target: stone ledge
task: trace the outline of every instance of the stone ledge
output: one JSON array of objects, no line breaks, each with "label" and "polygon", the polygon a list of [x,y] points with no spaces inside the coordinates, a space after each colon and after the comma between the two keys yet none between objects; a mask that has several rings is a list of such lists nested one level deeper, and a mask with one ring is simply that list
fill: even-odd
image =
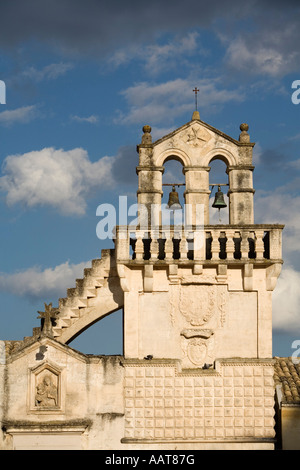
[{"label": "stone ledge", "polygon": [[88,419],[86,420],[57,421],[49,421],[41,423],[42,422],[16,420],[6,421],[2,421],[2,431],[10,434],[23,432],[22,433],[30,432],[28,433],[38,432],[38,433],[59,431],[60,432],[83,432],[87,429],[91,427],[93,421]]},{"label": "stone ledge", "polygon": [[238,438],[232,437],[230,438],[224,438],[220,439],[216,438],[214,439],[188,439],[190,438],[184,439],[183,438],[177,439],[170,439],[166,438],[162,439],[158,438],[148,439],[124,438],[121,439],[121,443],[125,443],[127,444],[131,443],[142,444],[153,444],[163,443],[161,444],[182,443],[187,444],[201,443],[205,444],[210,443],[242,443],[240,444],[249,443],[267,443],[274,444],[277,440],[273,438]]}]

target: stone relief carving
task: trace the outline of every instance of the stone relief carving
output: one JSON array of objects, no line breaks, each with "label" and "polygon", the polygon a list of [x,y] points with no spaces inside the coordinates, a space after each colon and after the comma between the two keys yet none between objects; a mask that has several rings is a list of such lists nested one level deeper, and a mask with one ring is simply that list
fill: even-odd
[{"label": "stone relief carving", "polygon": [[190,340],[189,340],[187,348],[187,355],[189,359],[192,363],[196,365],[200,365],[204,363],[206,355],[207,355],[207,349],[206,340],[202,338],[194,338]]},{"label": "stone relief carving", "polygon": [[[35,405],[39,407],[46,408],[51,408],[57,406],[58,402],[58,390],[57,386],[53,382],[53,378],[54,374],[50,374],[50,370],[37,385],[36,388],[35,401]],[[55,378],[57,382],[57,377],[55,377]]]},{"label": "stone relief carving", "polygon": [[200,127],[201,128],[192,127],[188,132],[185,137],[186,143],[195,147],[197,147],[202,144],[200,143],[206,142],[211,139],[211,135],[204,129]]},{"label": "stone relief carving", "polygon": [[180,295],[179,309],[181,313],[192,326],[201,326],[207,323],[216,311],[216,286],[205,286],[199,285],[197,286],[186,286],[185,288],[181,288]]},{"label": "stone relief carving", "polygon": [[220,320],[221,326],[223,326],[225,322],[226,318],[226,296],[225,291],[221,291],[221,293],[219,301],[219,306],[218,306],[220,313]]},{"label": "stone relief carving", "polygon": [[172,324],[174,325],[180,320],[178,317],[178,311],[181,315],[181,318],[184,318],[192,326],[196,327],[206,325],[214,316],[216,322],[222,327],[226,320],[228,294],[226,285],[222,286],[214,284],[190,284],[186,283],[185,285],[182,279],[182,285],[174,289],[170,285],[170,295],[169,299],[170,303],[170,312]]},{"label": "stone relief carving", "polygon": [[183,367],[202,367],[206,364],[211,364],[214,360],[215,338],[214,334],[218,328],[222,328],[225,325],[228,306],[228,296],[227,285],[211,284],[196,284],[182,284],[179,286],[170,286],[170,313],[172,324],[177,330],[180,336],[180,345],[182,353],[182,363]]},{"label": "stone relief carving", "polygon": [[30,412],[35,412],[55,413],[62,411],[63,405],[62,393],[63,389],[62,384],[62,370],[54,364],[49,364],[47,361],[37,367],[30,369],[29,391],[28,402]]},{"label": "stone relief carving", "polygon": [[195,366],[200,367],[204,366],[204,364],[213,360],[213,349],[214,345],[213,330],[183,330],[181,333],[182,340],[183,362],[183,366],[190,366],[191,364]]}]

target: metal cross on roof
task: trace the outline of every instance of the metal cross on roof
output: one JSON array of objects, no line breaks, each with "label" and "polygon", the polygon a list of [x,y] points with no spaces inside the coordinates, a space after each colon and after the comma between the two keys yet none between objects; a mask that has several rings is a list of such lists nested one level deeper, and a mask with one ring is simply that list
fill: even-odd
[{"label": "metal cross on roof", "polygon": [[195,108],[197,112],[197,94],[200,90],[196,87],[195,88],[193,91],[195,94]]}]

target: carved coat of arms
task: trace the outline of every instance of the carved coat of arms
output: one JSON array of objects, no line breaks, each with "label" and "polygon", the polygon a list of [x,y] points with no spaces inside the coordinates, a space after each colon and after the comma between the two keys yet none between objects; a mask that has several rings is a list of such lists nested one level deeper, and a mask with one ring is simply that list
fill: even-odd
[{"label": "carved coat of arms", "polygon": [[192,326],[201,326],[207,323],[216,311],[216,290],[215,286],[187,286],[181,289],[179,307],[181,313]]}]

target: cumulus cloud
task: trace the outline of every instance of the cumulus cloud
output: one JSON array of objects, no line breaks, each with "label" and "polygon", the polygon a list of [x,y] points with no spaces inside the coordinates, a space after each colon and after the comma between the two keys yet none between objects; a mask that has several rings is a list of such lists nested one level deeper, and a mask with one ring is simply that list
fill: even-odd
[{"label": "cumulus cloud", "polygon": [[47,80],[56,79],[64,74],[68,71],[74,67],[71,63],[65,63],[61,62],[59,63],[55,63],[45,66],[41,69],[37,69],[32,66],[25,69],[22,73],[22,77],[29,78],[35,81],[39,82],[43,80]]},{"label": "cumulus cloud", "polygon": [[93,124],[96,124],[99,120],[98,116],[94,115],[91,115],[87,117],[81,117],[76,115],[72,115],[71,118],[71,120],[78,122],[85,122]]},{"label": "cumulus cloud", "polygon": [[35,104],[30,106],[26,106],[22,107],[12,110],[6,110],[0,113],[0,125],[10,126],[16,123],[28,123],[30,122],[39,116],[38,108]]},{"label": "cumulus cloud", "polygon": [[285,57],[277,48],[269,46],[262,46],[253,49],[252,43],[250,48],[244,38],[235,39],[235,40],[230,45],[227,51],[226,61],[232,66],[237,69],[246,71],[254,74],[261,73],[276,76],[286,67],[289,60],[289,58]]},{"label": "cumulus cloud", "polygon": [[[180,37],[176,37],[168,40],[166,42],[158,44],[155,43],[146,45],[133,45],[129,47],[118,49],[109,58],[108,63],[116,67],[127,63],[135,59],[136,59],[143,63],[148,75],[156,75],[165,71],[177,68],[179,63],[181,68],[185,65],[187,58],[193,53],[198,52],[202,48],[198,45],[199,33],[194,31]],[[189,62],[189,68],[191,65]]]},{"label": "cumulus cloud", "polygon": [[[195,85],[194,81],[190,79],[180,79],[180,78],[162,83],[154,84],[147,82],[141,82],[122,91],[121,93],[128,105],[129,111],[125,114],[120,113],[116,120],[117,122],[134,123],[148,123],[152,124],[157,123],[169,122],[178,116],[187,112],[192,113],[194,106],[192,91]],[[209,107],[210,111],[215,105],[219,108],[224,104],[230,102],[239,102],[244,100],[244,95],[239,89],[229,90],[223,88],[220,79],[203,79],[197,81],[197,85],[200,90],[198,94],[198,101],[201,102],[201,110]]]},{"label": "cumulus cloud", "polygon": [[300,220],[299,216],[300,196],[288,191],[283,187],[266,192],[257,192],[255,199],[255,223],[271,223],[284,224],[285,226],[283,233],[283,249],[285,254],[292,256],[294,252],[299,252],[299,242]]},{"label": "cumulus cloud", "polygon": [[275,1],[269,14],[259,15],[260,11],[266,8],[264,2],[257,8],[257,12],[251,15],[255,26],[249,31],[238,31],[234,37],[231,33],[222,37],[227,43],[227,52],[224,58],[224,63],[230,66],[237,71],[243,72],[249,75],[263,75],[275,78],[283,77],[294,71],[298,71],[298,67],[300,56],[298,45],[300,37],[299,24],[299,3],[291,1],[286,4],[284,9],[277,6]]},{"label": "cumulus cloud", "polygon": [[279,278],[275,289],[273,293],[273,329],[290,332],[300,331],[300,291],[299,287],[300,283],[300,272],[296,271],[293,267],[284,267]]},{"label": "cumulus cloud", "polygon": [[83,269],[90,266],[90,262],[84,262],[77,264],[71,264],[68,261],[53,268],[42,269],[39,267],[32,267],[26,270],[10,274],[0,273],[0,291],[13,294],[21,297],[25,297],[31,300],[43,300],[46,298],[53,297],[57,298],[66,296],[66,289],[75,286],[75,279],[83,277]]},{"label": "cumulus cloud", "polygon": [[6,192],[6,200],[8,205],[23,204],[28,207],[43,206],[50,206],[67,215],[84,215],[86,207],[86,199],[91,190],[101,187],[106,187],[113,184],[112,169],[114,157],[104,157],[95,162],[91,162],[86,151],[81,148],[69,150],[50,148],[45,148],[41,150],[29,152],[22,155],[10,155],[5,159],[2,171],[3,175],[0,179],[0,190]]}]

